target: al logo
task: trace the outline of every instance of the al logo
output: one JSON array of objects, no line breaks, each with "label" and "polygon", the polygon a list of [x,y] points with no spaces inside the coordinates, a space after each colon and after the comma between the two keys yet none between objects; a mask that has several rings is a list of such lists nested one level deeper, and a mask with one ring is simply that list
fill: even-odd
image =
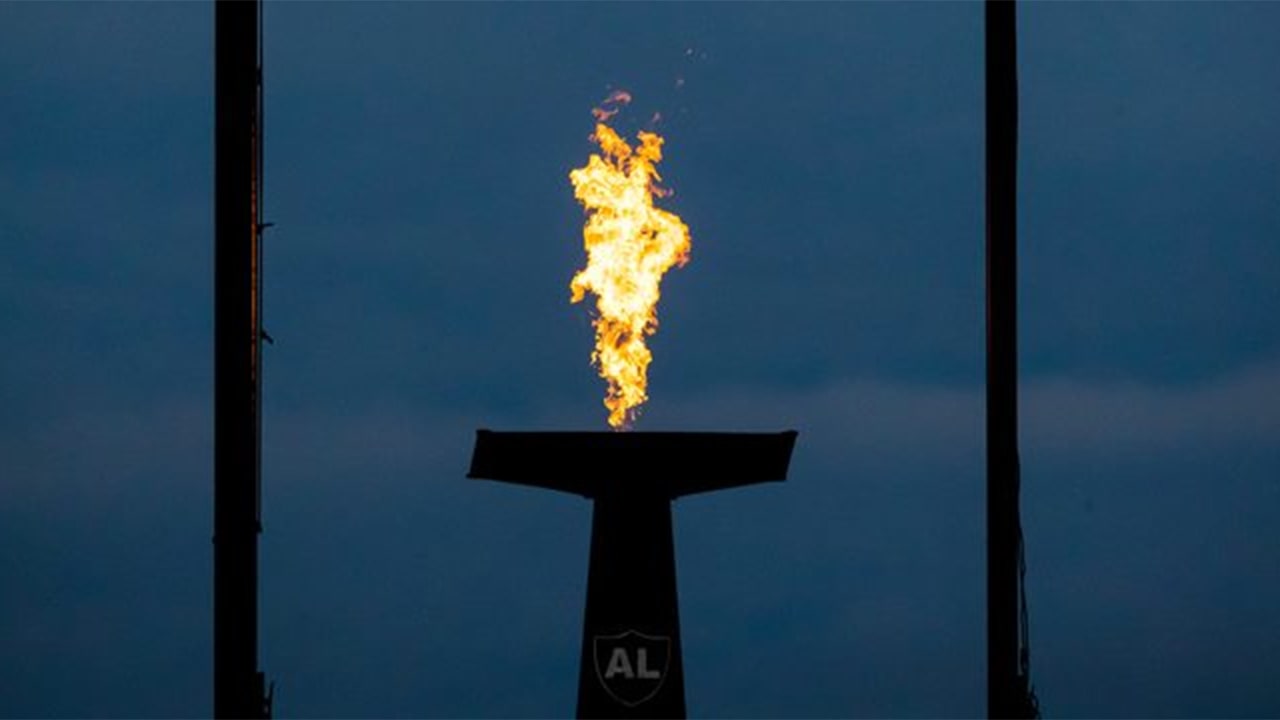
[{"label": "al logo", "polygon": [[593,638],[594,663],[597,678],[608,694],[624,706],[635,707],[655,696],[665,681],[670,657],[671,641],[669,637],[647,635],[634,630],[628,630],[616,635],[598,635]]}]

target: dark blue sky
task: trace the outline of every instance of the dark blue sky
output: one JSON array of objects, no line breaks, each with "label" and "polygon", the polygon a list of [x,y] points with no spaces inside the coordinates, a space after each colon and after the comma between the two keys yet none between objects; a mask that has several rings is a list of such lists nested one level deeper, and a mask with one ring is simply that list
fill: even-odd
[{"label": "dark blue sky", "polygon": [[[590,505],[571,497],[463,480],[474,428],[605,428],[601,384],[588,364],[592,331],[583,307],[568,304],[568,281],[582,261],[581,218],[565,176],[589,154],[590,108],[614,86],[635,94],[624,127],[663,112],[671,203],[693,230],[692,262],[665,282],[643,429],[800,429],[790,482],[681,501],[675,514],[690,713],[713,716],[975,716],[984,712],[982,148],[981,6],[977,4],[321,4],[267,7],[267,318],[277,344],[267,350],[261,657],[284,716],[556,716],[573,711]],[[1021,330],[1024,499],[1035,684],[1048,714],[1068,716],[1280,715],[1280,409],[1280,50],[1280,4],[1026,4],[1021,11]],[[201,715],[210,707],[212,7],[207,4],[0,4],[0,437],[0,716]]]}]

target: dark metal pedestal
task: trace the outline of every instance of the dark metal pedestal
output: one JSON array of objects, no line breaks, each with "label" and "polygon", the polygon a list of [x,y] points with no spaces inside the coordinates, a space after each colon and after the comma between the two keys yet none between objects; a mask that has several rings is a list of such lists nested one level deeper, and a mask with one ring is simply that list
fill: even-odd
[{"label": "dark metal pedestal", "polygon": [[762,482],[784,480],[797,433],[791,431],[780,433],[503,433],[480,430],[469,477],[524,484],[578,494],[594,500],[589,574],[580,665],[577,716],[585,718],[683,718],[686,713],[670,501],[680,496]]}]

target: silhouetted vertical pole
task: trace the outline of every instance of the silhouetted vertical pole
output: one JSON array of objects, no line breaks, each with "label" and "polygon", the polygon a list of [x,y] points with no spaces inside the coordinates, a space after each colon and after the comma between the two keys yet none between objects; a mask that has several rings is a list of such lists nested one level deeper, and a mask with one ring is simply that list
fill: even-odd
[{"label": "silhouetted vertical pole", "polygon": [[1024,713],[1019,668],[1019,468],[1017,438],[1017,321],[1016,188],[1018,107],[1016,35],[1016,6],[1013,0],[986,0],[985,7],[986,162],[987,402],[987,537],[988,711],[991,718],[1009,718]]},{"label": "silhouetted vertical pole", "polygon": [[215,346],[214,579],[214,716],[220,718],[261,718],[268,713],[257,663],[258,627],[257,603],[259,515],[260,365],[258,182],[258,35],[259,3],[255,0],[218,0],[215,5],[215,254],[214,342]]}]

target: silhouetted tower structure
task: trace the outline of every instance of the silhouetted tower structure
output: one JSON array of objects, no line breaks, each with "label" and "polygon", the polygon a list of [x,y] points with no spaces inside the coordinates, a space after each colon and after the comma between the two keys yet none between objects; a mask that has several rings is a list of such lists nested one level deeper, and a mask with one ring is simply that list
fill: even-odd
[{"label": "silhouetted tower structure", "polygon": [[468,477],[497,480],[572,493],[594,500],[587,593],[581,649],[577,709],[579,718],[683,718],[686,712],[670,502],[678,497],[762,482],[784,481],[797,434],[793,431],[765,434],[731,433],[495,432],[480,430]]},{"label": "silhouetted tower structure", "polygon": [[270,700],[258,662],[258,539],[260,523],[261,289],[261,116],[260,3],[256,0],[218,0],[215,5],[215,49],[214,344],[215,348],[214,431],[214,716],[220,718],[261,718],[270,716]]},{"label": "silhouetted tower structure", "polygon": [[1016,36],[1016,6],[1014,0],[987,0],[985,7],[986,164],[987,397],[987,541],[988,713],[991,718],[1022,718],[1039,716],[1029,677],[1029,642],[1023,581],[1024,559],[1019,505],[1020,471],[1018,452],[1017,371],[1017,242],[1016,219],[1018,100]]}]

